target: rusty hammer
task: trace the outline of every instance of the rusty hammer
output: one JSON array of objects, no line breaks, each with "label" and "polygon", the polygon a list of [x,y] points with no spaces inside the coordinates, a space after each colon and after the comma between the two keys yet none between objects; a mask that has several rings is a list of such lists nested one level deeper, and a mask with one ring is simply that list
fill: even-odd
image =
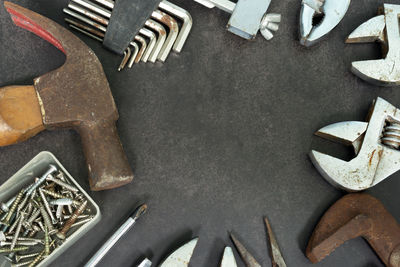
[{"label": "rusty hammer", "polygon": [[395,267],[400,267],[400,226],[393,216],[388,212],[380,201],[370,195],[362,193],[355,193],[346,195],[334,204],[324,215],[315,229],[309,241],[306,251],[307,257],[314,263],[321,261],[335,249],[348,240],[361,236],[366,239],[386,266]]},{"label": "rusty hammer", "polygon": [[95,191],[115,188],[131,182],[133,174],[119,139],[115,124],[119,115],[106,77],[100,62],[92,50],[70,32],[54,22],[36,13],[9,2],[4,2],[5,7],[10,14],[15,24],[32,32],[51,43],[66,55],[66,61],[61,67],[34,79],[34,86],[9,86],[0,88],[0,147],[24,141],[45,129],[68,128],[74,129],[80,134],[89,172],[89,181],[91,189]]}]

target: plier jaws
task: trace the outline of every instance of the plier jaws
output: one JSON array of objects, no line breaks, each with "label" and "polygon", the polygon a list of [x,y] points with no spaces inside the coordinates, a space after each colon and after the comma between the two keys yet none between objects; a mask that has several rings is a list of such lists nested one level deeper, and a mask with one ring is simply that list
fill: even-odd
[{"label": "plier jaws", "polygon": [[[351,0],[302,0],[302,6],[300,16],[300,42],[303,46],[309,47],[315,44],[324,37],[334,28],[338,25],[345,15],[347,11],[350,4]],[[320,17],[320,21],[317,21],[316,17]]]}]

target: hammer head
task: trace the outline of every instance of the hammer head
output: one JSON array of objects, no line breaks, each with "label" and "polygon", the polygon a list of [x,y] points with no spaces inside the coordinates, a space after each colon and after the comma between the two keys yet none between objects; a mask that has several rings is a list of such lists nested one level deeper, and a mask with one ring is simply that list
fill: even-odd
[{"label": "hammer head", "polygon": [[400,266],[399,256],[400,240],[400,226],[390,213],[388,212],[380,201],[370,195],[364,194],[357,193],[353,194],[348,194],[334,204],[324,215],[315,229],[309,241],[306,253],[307,257],[314,263],[321,261],[335,249],[341,245],[346,241],[360,236],[365,238],[381,259],[387,266]]},{"label": "hammer head", "polygon": [[115,122],[118,118],[118,112],[106,77],[102,67],[97,57],[91,49],[70,32],[56,23],[36,13],[9,2],[5,2],[5,6],[16,25],[31,31],[54,45],[66,55],[66,61],[61,67],[35,79],[34,83],[41,110],[43,122],[46,128],[51,129],[60,127],[73,128],[80,133],[88,165],[91,186],[94,191],[116,187],[130,182],[133,176],[115,129]]}]

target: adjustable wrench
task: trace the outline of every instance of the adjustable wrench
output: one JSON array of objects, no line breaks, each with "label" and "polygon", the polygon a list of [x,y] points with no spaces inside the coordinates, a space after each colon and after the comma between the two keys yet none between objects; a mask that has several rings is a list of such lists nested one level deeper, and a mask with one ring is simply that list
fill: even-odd
[{"label": "adjustable wrench", "polygon": [[400,85],[400,28],[399,23],[400,9],[400,5],[384,4],[384,14],[374,17],[360,25],[359,27],[350,34],[346,42],[349,43],[368,43],[376,41],[382,43],[385,59],[374,60],[358,61],[352,63],[352,72],[360,78],[377,85]]},{"label": "adjustable wrench", "polygon": [[255,0],[249,1],[243,0],[239,0],[235,3],[228,0],[193,0],[209,8],[213,8],[216,7],[232,15],[227,25],[227,30],[245,39],[254,39],[259,31],[259,29],[265,39],[269,40],[273,38],[273,34],[272,31],[277,31],[281,20],[281,15],[272,13],[268,14],[266,12],[270,4],[271,0]]},{"label": "adjustable wrench", "polygon": [[400,169],[400,110],[381,98],[377,98],[373,104],[369,116],[368,122],[353,121],[336,123],[325,127],[319,130],[315,135],[337,142],[353,146],[356,154],[356,157],[348,162],[336,158],[313,150],[310,154],[310,158],[317,169],[326,180],[336,187],[349,191],[359,191],[367,189],[379,183]]}]

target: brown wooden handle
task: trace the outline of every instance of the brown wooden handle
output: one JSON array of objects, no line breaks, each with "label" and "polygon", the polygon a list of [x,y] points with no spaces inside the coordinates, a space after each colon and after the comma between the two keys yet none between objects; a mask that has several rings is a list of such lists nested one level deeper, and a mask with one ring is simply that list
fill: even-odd
[{"label": "brown wooden handle", "polygon": [[77,129],[81,137],[83,148],[87,163],[89,174],[89,182],[92,191],[97,191],[115,188],[131,182],[133,178],[133,173],[131,169],[119,138],[114,120],[107,121],[103,120],[92,124],[81,124]]},{"label": "brown wooden handle", "polygon": [[8,86],[6,87],[0,88],[0,146],[5,146],[24,141],[34,136],[45,129],[42,119],[39,103],[34,86]]}]

